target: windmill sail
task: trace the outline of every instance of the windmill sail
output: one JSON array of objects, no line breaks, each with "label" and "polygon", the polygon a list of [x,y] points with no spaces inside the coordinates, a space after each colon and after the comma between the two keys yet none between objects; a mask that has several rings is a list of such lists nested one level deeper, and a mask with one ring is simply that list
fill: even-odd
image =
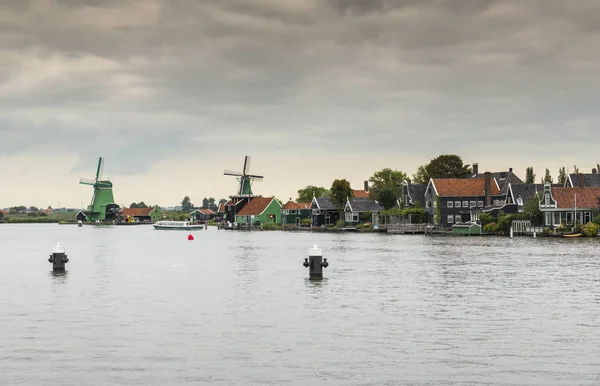
[{"label": "windmill sail", "polygon": [[102,177],[104,165],[103,159],[101,156],[99,159],[97,171],[96,176],[96,181],[100,180]]}]

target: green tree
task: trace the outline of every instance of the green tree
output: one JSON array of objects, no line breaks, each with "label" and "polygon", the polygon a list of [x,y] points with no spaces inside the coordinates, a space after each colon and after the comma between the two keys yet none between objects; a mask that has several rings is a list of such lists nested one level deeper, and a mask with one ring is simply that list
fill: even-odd
[{"label": "green tree", "polygon": [[349,182],[345,179],[341,180],[337,179],[333,182],[330,190],[331,194],[330,198],[333,204],[341,211],[344,207],[348,199],[353,198],[353,191],[351,187]]},{"label": "green tree", "polygon": [[135,203],[135,202],[130,205],[130,208],[148,208],[148,206],[142,201],[143,202]]},{"label": "green tree", "polygon": [[385,187],[377,192],[376,197],[377,201],[383,206],[385,210],[389,210],[395,206],[397,198],[396,192],[394,189]]},{"label": "green tree", "polygon": [[34,206],[30,206],[29,209],[29,211],[34,212],[39,212],[39,208],[38,208]]},{"label": "green tree", "polygon": [[0,212],[0,219],[1,221],[4,217],[4,214],[1,210]]},{"label": "green tree", "polygon": [[309,185],[297,191],[298,195],[296,201],[305,203],[306,202],[311,202],[314,197],[329,197],[330,191],[324,187],[318,186]]},{"label": "green tree", "polygon": [[543,216],[539,208],[539,203],[540,197],[536,194],[524,203],[523,209],[523,213],[530,219],[532,226],[538,226],[542,225],[543,221]]},{"label": "green tree", "polygon": [[412,183],[419,184],[425,184],[429,182],[429,176],[426,168],[427,168],[428,165],[420,165],[415,174],[413,174],[413,178]]},{"label": "green tree", "polygon": [[464,165],[460,156],[456,155],[441,155],[429,161],[431,162],[426,167],[427,173],[430,178],[461,178],[468,177],[472,172],[468,165]]},{"label": "green tree", "polygon": [[211,197],[208,200],[208,209],[209,209],[215,212],[218,210],[218,206],[215,202],[215,198]]},{"label": "green tree", "polygon": [[549,169],[546,168],[545,171],[545,175],[543,179],[543,183],[553,183],[553,179],[550,173]]},{"label": "green tree", "polygon": [[183,212],[184,211],[192,211],[194,208],[194,206],[192,202],[191,201],[189,196],[185,196],[182,201],[181,204]]},{"label": "green tree", "polygon": [[209,203],[209,199],[205,197],[204,199],[203,197],[202,204],[201,208],[204,209],[208,209]]},{"label": "green tree", "polygon": [[534,184],[535,182],[535,177],[536,175],[534,174],[533,167],[532,168],[531,166],[526,168],[526,179],[525,183],[530,184]]},{"label": "green tree", "polygon": [[390,168],[385,168],[381,170],[374,173],[369,179],[371,185],[370,189],[370,193],[371,197],[377,197],[377,192],[387,189],[391,190],[395,196],[394,201],[397,197],[397,193],[402,182],[408,178],[404,172],[397,170],[393,170]]},{"label": "green tree", "polygon": [[567,179],[567,174],[566,169],[563,165],[563,167],[560,167],[558,173],[557,182],[562,185],[563,185],[566,183]]}]

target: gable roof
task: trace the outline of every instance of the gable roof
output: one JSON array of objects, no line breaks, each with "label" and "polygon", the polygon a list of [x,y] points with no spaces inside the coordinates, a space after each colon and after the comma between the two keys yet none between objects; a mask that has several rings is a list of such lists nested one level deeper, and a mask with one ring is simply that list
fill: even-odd
[{"label": "gable roof", "polygon": [[310,209],[311,205],[311,203],[300,203],[289,200],[286,204],[283,205],[281,209],[286,210],[293,210]]},{"label": "gable roof", "polygon": [[376,212],[385,210],[379,203],[374,200],[360,199],[352,199],[347,202],[346,207],[350,207],[351,212]]},{"label": "gable roof", "polygon": [[[462,179],[431,179],[432,184],[433,184],[438,196],[443,197],[457,197],[480,196],[484,196],[485,194],[484,190],[485,180],[484,178],[464,178]],[[500,190],[497,183],[494,178],[492,178],[491,185],[491,195],[496,196],[500,195]]]},{"label": "gable roof", "polygon": [[[517,203],[517,198],[522,197],[523,205],[537,193],[542,196],[544,189],[544,184],[514,184],[510,183],[509,186],[508,191],[514,202]],[[550,187],[562,187],[562,184],[554,184]]]},{"label": "gable roof", "polygon": [[579,187],[581,182],[583,182],[583,186],[588,187],[600,187],[600,174],[591,174],[593,173],[586,174],[582,174],[571,173],[569,176],[569,181],[566,183],[573,187]]},{"label": "gable roof", "polygon": [[425,206],[425,194],[427,186],[427,184],[408,184],[408,192],[411,199],[413,203],[419,202],[424,209]]},{"label": "gable roof", "polygon": [[236,214],[237,216],[260,215],[270,204],[274,199],[274,197],[255,197],[250,199],[250,201]]},{"label": "gable roof", "polygon": [[225,203],[220,203],[218,209],[218,213],[224,213],[225,211]]},{"label": "gable roof", "polygon": [[198,208],[200,209],[196,209],[190,213],[199,212],[200,212],[207,215],[211,215],[215,214],[213,210],[202,208]]},{"label": "gable roof", "polygon": [[558,209],[568,209],[575,208],[575,202],[578,208],[597,208],[599,205],[598,199],[600,198],[600,187],[576,187],[572,188],[566,187],[556,187],[551,189],[551,193],[553,198],[556,202]]},{"label": "gable roof", "polygon": [[328,197],[314,197],[311,203],[311,208],[315,209],[324,210],[337,210],[336,206],[333,203]]},{"label": "gable roof", "polygon": [[153,207],[149,207],[151,208],[123,208],[120,212],[121,214],[125,216],[138,217],[145,216],[149,216],[151,211],[155,208]]},{"label": "gable roof", "polygon": [[[491,178],[495,179],[500,189],[502,196],[508,193],[509,184],[523,184],[524,182],[517,176],[511,171],[506,172],[491,172]],[[486,173],[479,173],[472,176],[472,178],[484,178]]]},{"label": "gable roof", "polygon": [[353,194],[354,198],[368,198],[370,193],[364,190],[353,190]]}]

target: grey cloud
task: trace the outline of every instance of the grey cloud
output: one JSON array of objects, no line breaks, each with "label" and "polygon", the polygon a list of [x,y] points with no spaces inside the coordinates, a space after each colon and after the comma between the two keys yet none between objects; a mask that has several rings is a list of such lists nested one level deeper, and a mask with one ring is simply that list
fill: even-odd
[{"label": "grey cloud", "polygon": [[[0,125],[0,134],[6,135],[0,146],[5,151],[20,151],[35,142],[61,142],[85,155],[106,149],[127,171],[138,172],[155,160],[155,152],[167,156],[189,151],[256,150],[353,151],[426,153],[427,160],[441,151],[467,149],[495,142],[485,135],[510,143],[511,151],[536,148],[542,126],[545,140],[552,149],[600,139],[599,131],[585,132],[600,120],[596,108],[600,56],[595,19],[600,9],[596,1],[583,0],[578,3],[505,1],[382,0],[276,1],[266,0],[142,2],[130,1],[60,1],[47,1],[47,11],[25,6],[23,1],[11,1],[0,13],[0,30]],[[37,85],[19,70],[26,63],[32,76],[48,73]],[[570,122],[583,122],[571,137],[562,135]],[[303,141],[288,142],[290,134],[303,135]],[[16,122],[28,136],[14,135]],[[18,90],[19,85],[31,83],[31,89]],[[2,93],[3,85],[13,91]]]}]

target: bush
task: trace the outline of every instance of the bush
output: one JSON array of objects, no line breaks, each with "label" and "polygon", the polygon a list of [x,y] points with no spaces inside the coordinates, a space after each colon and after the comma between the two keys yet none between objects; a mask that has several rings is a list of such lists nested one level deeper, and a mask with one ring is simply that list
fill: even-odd
[{"label": "bush", "polygon": [[479,214],[479,219],[481,223],[481,225],[485,227],[485,225],[486,225],[493,222],[494,219],[492,215],[488,213],[483,212]]},{"label": "bush", "polygon": [[600,214],[599,214],[595,216],[593,222],[598,225],[600,225]]},{"label": "bush", "polygon": [[581,233],[582,231],[582,225],[578,222],[576,222],[574,227],[573,229],[573,233]]},{"label": "bush", "polygon": [[339,220],[335,223],[334,228],[340,229],[344,227],[345,225],[345,221],[341,219]]},{"label": "bush", "polygon": [[301,219],[300,221],[300,225],[306,226],[310,226],[311,224],[311,219],[309,218],[304,218],[306,219]]},{"label": "bush", "polygon": [[566,231],[566,227],[564,223],[561,222],[561,223],[556,229],[557,232],[564,232]]},{"label": "bush", "polygon": [[585,234],[585,236],[591,237],[595,237],[598,235],[599,225],[593,222],[588,222],[587,224],[581,227],[581,231]]},{"label": "bush", "polygon": [[500,229],[497,223],[493,222],[490,222],[483,227],[484,232],[490,234],[494,234],[498,233]]},{"label": "bush", "polygon": [[265,223],[261,225],[261,229],[264,230],[281,230],[281,226],[280,224],[272,223]]}]

